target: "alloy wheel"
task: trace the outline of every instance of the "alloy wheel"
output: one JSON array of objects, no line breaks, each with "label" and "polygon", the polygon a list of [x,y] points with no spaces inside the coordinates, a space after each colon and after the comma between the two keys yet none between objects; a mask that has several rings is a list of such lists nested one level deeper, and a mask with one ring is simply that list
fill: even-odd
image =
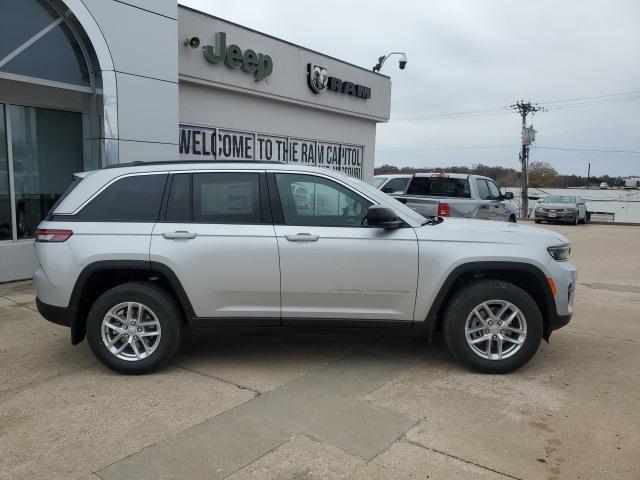
[{"label": "alloy wheel", "polygon": [[520,309],[510,302],[503,300],[490,300],[477,305],[470,313],[465,324],[465,336],[468,345],[475,354],[485,359],[492,360],[501,360],[511,357],[521,349],[525,341],[527,333],[526,318]]},{"label": "alloy wheel", "polygon": [[160,322],[155,314],[149,307],[137,302],[125,302],[116,305],[107,312],[102,321],[101,328],[102,341],[109,352],[121,360],[130,361],[138,361],[149,357],[157,348],[160,342],[161,334]]}]

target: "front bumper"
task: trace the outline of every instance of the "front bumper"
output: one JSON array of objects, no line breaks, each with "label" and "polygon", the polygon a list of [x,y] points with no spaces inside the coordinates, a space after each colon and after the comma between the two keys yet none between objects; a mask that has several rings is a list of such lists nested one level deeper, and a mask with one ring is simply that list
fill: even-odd
[{"label": "front bumper", "polygon": [[572,317],[572,313],[567,315],[554,315],[550,318],[548,331],[549,335],[552,331],[557,330],[567,325],[570,321]]},{"label": "front bumper", "polygon": [[535,211],[534,213],[535,219],[539,220],[560,221],[566,221],[570,222],[575,221],[578,214],[578,211],[560,212],[548,212],[544,211]]}]

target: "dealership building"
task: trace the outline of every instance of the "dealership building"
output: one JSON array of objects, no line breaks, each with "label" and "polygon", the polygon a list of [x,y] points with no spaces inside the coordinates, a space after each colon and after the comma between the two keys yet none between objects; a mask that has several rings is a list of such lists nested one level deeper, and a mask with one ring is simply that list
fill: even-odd
[{"label": "dealership building", "polygon": [[272,36],[176,4],[174,0],[4,0],[0,13],[0,281],[30,278],[37,265],[32,242],[36,226],[70,183],[73,173],[119,163],[171,160],[212,160],[275,161],[319,166],[339,170],[368,181],[373,177],[376,125],[389,119],[391,82],[388,77]]}]

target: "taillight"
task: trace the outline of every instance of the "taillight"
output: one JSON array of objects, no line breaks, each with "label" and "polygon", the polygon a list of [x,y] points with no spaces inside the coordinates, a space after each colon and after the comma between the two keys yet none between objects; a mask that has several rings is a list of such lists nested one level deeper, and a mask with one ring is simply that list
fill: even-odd
[{"label": "taillight", "polygon": [[450,208],[448,203],[441,202],[438,204],[437,215],[443,217],[448,217],[450,214]]},{"label": "taillight", "polygon": [[55,229],[36,229],[35,234],[35,240],[38,242],[64,242],[73,235],[73,231],[69,230]]}]

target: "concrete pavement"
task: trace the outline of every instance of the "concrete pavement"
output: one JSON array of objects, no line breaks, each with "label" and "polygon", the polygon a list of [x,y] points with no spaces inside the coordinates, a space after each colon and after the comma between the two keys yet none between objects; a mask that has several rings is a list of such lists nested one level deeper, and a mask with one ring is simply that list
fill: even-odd
[{"label": "concrete pavement", "polygon": [[549,226],[569,236],[579,273],[574,320],[554,334],[527,366],[512,374],[501,376],[478,375],[453,362],[438,336],[428,351],[417,338],[304,335],[233,337],[189,340],[169,369],[153,375],[134,377],[115,375],[98,364],[85,343],[72,348],[67,329],[45,322],[35,311],[31,281],[0,285],[0,478],[131,479],[195,478],[378,479],[398,478],[565,479],[640,479],[640,354],[640,227],[607,225]]}]

